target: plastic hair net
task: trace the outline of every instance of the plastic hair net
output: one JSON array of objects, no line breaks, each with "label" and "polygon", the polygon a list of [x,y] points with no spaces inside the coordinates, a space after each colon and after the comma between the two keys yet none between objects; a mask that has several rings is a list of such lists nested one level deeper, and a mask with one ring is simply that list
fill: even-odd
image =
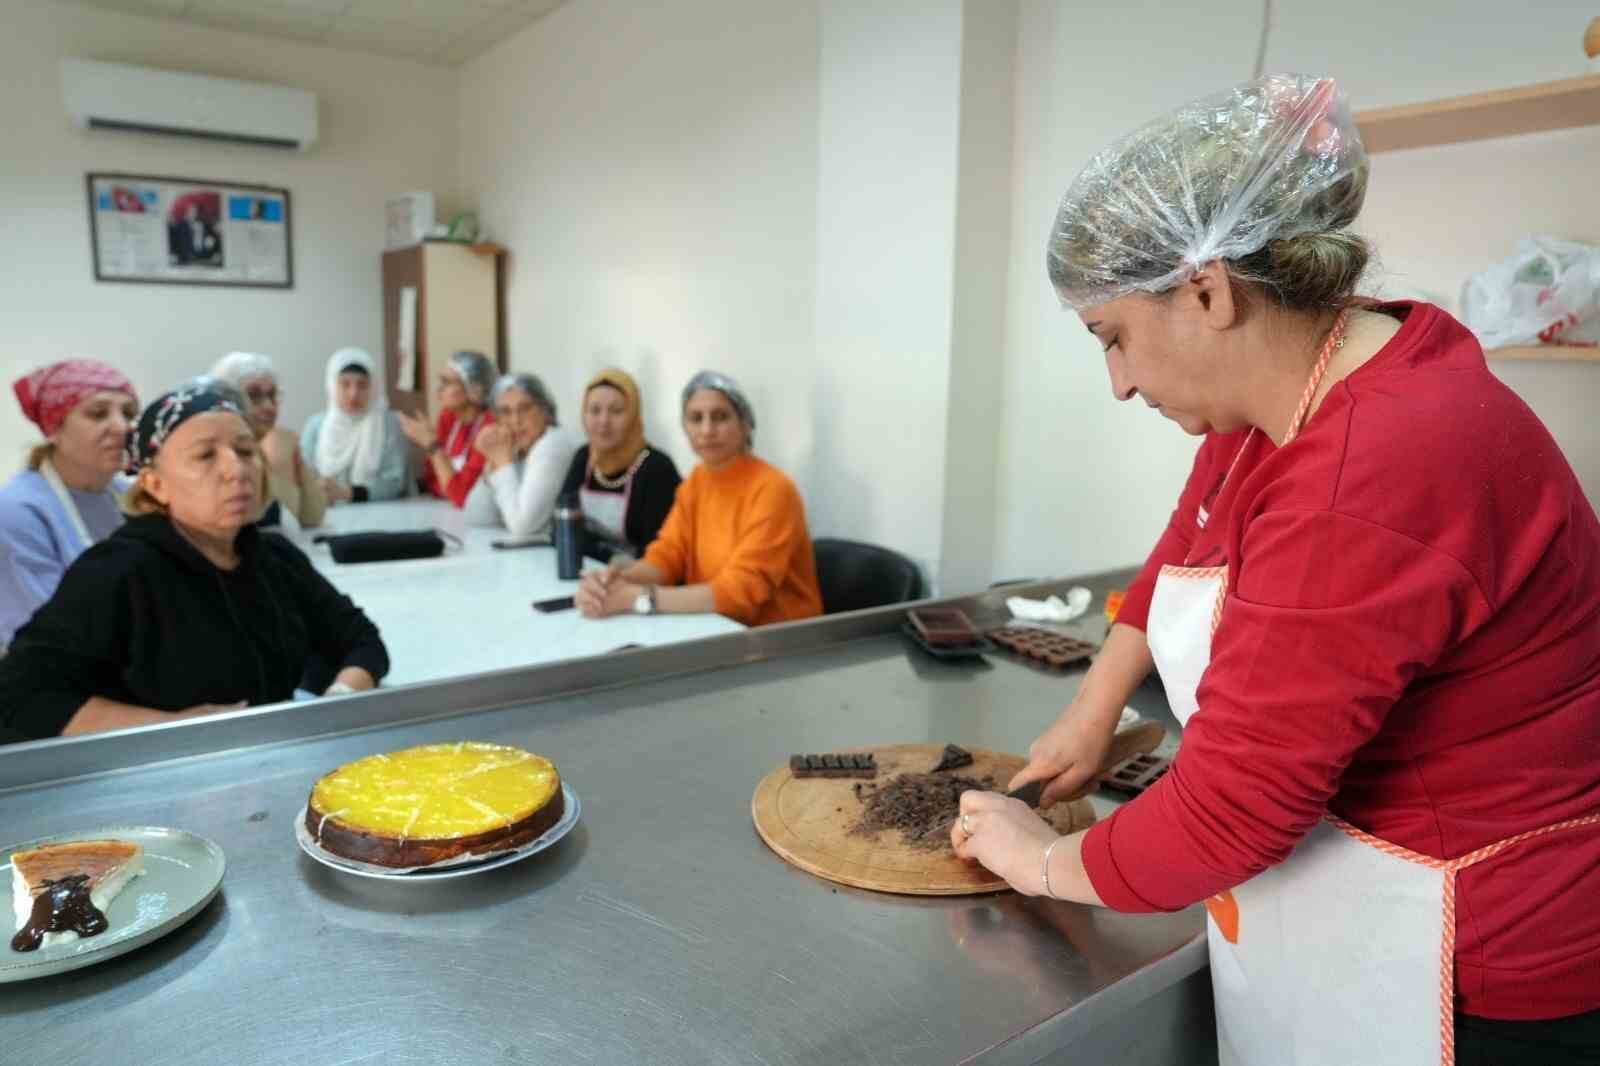
[{"label": "plastic hair net", "polygon": [[475,404],[482,405],[488,402],[490,393],[495,383],[496,373],[495,368],[489,359],[481,353],[472,351],[458,351],[449,357],[449,364],[461,377],[469,397]]},{"label": "plastic hair net", "polygon": [[1364,198],[1369,163],[1345,98],[1332,79],[1290,75],[1269,75],[1187,104],[1100,151],[1074,180],[1064,197],[1051,230],[1046,257],[1048,274],[1063,304],[1079,310],[1137,291],[1158,293],[1176,286],[1211,261],[1243,258],[1276,240],[1341,229],[1353,222]]},{"label": "plastic hair net", "polygon": [[753,410],[746,396],[734,380],[723,374],[708,370],[702,370],[693,376],[683,390],[681,407],[686,407],[693,394],[704,389],[711,389],[722,393],[731,403],[749,435],[753,438],[756,422]]},{"label": "plastic hair net", "polygon": [[510,373],[500,377],[495,383],[490,395],[490,405],[495,404],[504,392],[511,389],[518,389],[530,396],[536,406],[542,408],[551,424],[558,424],[556,404],[541,380],[535,375],[527,373]]},{"label": "plastic hair net", "polygon": [[217,362],[210,372],[211,378],[239,387],[247,379],[265,377],[277,380],[274,364],[270,358],[264,355],[242,352],[232,352]]}]

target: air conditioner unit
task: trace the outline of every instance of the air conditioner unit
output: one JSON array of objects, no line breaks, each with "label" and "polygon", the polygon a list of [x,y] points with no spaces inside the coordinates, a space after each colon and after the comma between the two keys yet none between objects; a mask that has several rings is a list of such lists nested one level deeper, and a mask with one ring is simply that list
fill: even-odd
[{"label": "air conditioner unit", "polygon": [[81,59],[69,58],[62,61],[63,96],[68,113],[79,127],[147,132],[229,142],[309,150],[319,136],[316,95],[299,89]]}]

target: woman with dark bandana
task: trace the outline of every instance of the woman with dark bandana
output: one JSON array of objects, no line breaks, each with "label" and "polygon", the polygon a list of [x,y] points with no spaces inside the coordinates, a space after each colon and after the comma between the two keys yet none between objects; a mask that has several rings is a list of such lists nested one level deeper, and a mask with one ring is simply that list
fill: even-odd
[{"label": "woman with dark bandana", "polygon": [[90,548],[67,570],[56,593],[18,633],[0,669],[0,730],[37,738],[149,724],[291,699],[312,655],[339,668],[328,694],[372,688],[388,669],[387,653],[375,625],[316,571],[301,552],[277,534],[260,533],[252,522],[258,506],[259,460],[254,433],[237,405],[214,387],[194,383],[166,394],[144,410],[132,437],[133,460],[139,474],[129,499],[132,518],[107,540]]}]

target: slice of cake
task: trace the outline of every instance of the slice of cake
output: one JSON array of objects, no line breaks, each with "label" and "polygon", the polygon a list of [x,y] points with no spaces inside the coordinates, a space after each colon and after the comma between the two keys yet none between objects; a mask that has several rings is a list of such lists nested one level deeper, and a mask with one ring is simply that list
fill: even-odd
[{"label": "slice of cake", "polygon": [[108,926],[105,914],[111,902],[133,878],[144,872],[144,850],[141,845],[123,840],[108,839],[70,842],[17,852],[11,855],[14,916],[18,931],[12,942],[13,950],[24,951],[102,933]]},{"label": "slice of cake", "polygon": [[549,760],[518,748],[479,742],[460,742],[416,747],[362,758],[335,769],[314,783],[304,821],[312,838],[328,853],[367,863],[402,868],[426,866],[470,855],[483,855],[510,850],[534,840],[558,822],[564,810],[560,775]]}]

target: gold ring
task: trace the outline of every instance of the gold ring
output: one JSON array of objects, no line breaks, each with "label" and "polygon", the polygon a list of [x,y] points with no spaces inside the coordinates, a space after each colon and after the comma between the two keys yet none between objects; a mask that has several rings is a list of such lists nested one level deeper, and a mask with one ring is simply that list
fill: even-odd
[{"label": "gold ring", "polygon": [[970,828],[969,814],[963,813],[960,820],[961,829],[965,835],[969,837],[973,835],[972,831]]}]

